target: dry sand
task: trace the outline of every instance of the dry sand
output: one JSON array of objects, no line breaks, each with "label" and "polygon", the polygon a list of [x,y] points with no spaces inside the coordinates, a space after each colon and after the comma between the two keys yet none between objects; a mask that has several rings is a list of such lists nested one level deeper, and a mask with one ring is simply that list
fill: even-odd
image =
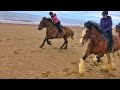
[{"label": "dry sand", "polygon": [[88,69],[85,75],[86,76],[79,76],[78,73],[78,68],[79,58],[83,56],[85,52],[87,43],[84,47],[80,47],[79,40],[81,36],[81,28],[79,27],[75,27],[71,26],[70,28],[75,32],[75,39],[73,40],[69,37],[68,49],[66,50],[59,51],[59,47],[63,44],[63,39],[55,39],[51,40],[52,44],[52,46],[47,45],[46,43],[42,50],[40,47],[39,49],[39,45],[41,45],[43,41],[45,34],[45,29],[41,31],[39,31],[35,25],[24,25],[4,24],[0,24],[0,79],[105,79],[111,79],[120,78],[120,62],[119,58],[120,56],[116,55],[117,60],[116,58],[115,64],[116,63],[117,70],[108,72],[104,72],[100,71],[101,67],[102,66],[95,66],[92,62],[92,55],[88,57],[86,61],[86,65]]}]

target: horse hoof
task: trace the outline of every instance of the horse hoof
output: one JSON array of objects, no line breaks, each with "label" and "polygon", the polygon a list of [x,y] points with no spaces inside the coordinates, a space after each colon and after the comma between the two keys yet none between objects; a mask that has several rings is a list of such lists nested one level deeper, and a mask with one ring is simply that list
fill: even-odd
[{"label": "horse hoof", "polygon": [[48,43],[48,45],[53,45],[50,43]]},{"label": "horse hoof", "polygon": [[49,43],[47,44],[52,45],[50,41],[47,42]]},{"label": "horse hoof", "polygon": [[99,60],[96,58],[96,55],[92,60],[93,63],[97,66],[101,65],[103,63],[102,60],[97,61]]},{"label": "horse hoof", "polygon": [[85,65],[85,61],[82,59],[80,59],[79,68],[79,75],[82,76],[85,74],[86,70]]},{"label": "horse hoof", "polygon": [[63,49],[68,49],[66,47]]},{"label": "horse hoof", "polygon": [[84,73],[79,73],[79,76],[84,76]]},{"label": "horse hoof", "polygon": [[99,65],[96,58],[93,58],[92,61],[97,67]]},{"label": "horse hoof", "polygon": [[96,66],[100,66],[103,62],[101,62],[103,61],[99,62],[95,61],[97,62],[92,61]]},{"label": "horse hoof", "polygon": [[60,47],[59,50],[62,50],[62,47]]}]

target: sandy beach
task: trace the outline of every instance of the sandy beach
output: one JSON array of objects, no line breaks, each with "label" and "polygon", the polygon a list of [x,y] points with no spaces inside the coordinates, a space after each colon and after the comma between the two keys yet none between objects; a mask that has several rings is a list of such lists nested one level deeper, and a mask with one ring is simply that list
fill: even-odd
[{"label": "sandy beach", "polygon": [[[108,72],[104,72],[100,71],[100,70],[102,66],[95,66],[92,62],[92,58],[94,55],[89,56],[86,61],[86,65],[88,69],[85,75],[86,76],[79,76],[78,73],[78,68],[79,58],[83,56],[85,52],[87,44],[86,43],[84,47],[80,47],[79,40],[81,36],[81,28],[83,27],[78,27],[70,26],[70,28],[74,31],[75,35],[75,39],[73,41],[70,37],[69,39],[68,48],[67,50],[61,50],[60,52],[59,48],[63,43],[63,39],[55,39],[51,40],[52,46],[49,46],[47,43],[42,49],[38,47],[41,45],[46,34],[46,29],[40,31],[38,30],[38,26],[34,25],[30,25],[8,24],[0,24],[0,79],[120,79],[120,59],[119,61],[120,56],[116,55],[116,59],[115,63],[116,63],[117,70]],[[105,59],[106,57],[102,58]]]}]

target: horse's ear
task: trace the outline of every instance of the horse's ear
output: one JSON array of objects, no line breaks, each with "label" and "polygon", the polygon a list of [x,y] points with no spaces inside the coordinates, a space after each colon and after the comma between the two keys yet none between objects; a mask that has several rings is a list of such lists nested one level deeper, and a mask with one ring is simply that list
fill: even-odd
[{"label": "horse's ear", "polygon": [[86,27],[86,21],[84,24],[84,27]]},{"label": "horse's ear", "polygon": [[44,16],[43,19],[46,19]]},{"label": "horse's ear", "polygon": [[116,25],[116,28],[120,28],[120,25]]}]

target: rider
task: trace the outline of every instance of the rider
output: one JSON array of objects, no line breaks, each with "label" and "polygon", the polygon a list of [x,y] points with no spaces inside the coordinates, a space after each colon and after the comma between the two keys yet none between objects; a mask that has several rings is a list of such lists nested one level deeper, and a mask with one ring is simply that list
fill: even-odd
[{"label": "rider", "polygon": [[61,35],[62,33],[63,35],[63,31],[61,27],[61,23],[59,19],[58,19],[56,14],[53,14],[53,12],[50,12],[49,15],[50,15],[52,20],[57,27]]},{"label": "rider", "polygon": [[103,10],[102,15],[103,16],[100,21],[100,26],[105,34],[106,34],[109,39],[109,45],[108,48],[109,46],[109,51],[113,52],[113,47],[112,49],[113,44],[113,40],[112,31],[112,20],[111,16],[108,16],[108,11],[104,11]]}]

